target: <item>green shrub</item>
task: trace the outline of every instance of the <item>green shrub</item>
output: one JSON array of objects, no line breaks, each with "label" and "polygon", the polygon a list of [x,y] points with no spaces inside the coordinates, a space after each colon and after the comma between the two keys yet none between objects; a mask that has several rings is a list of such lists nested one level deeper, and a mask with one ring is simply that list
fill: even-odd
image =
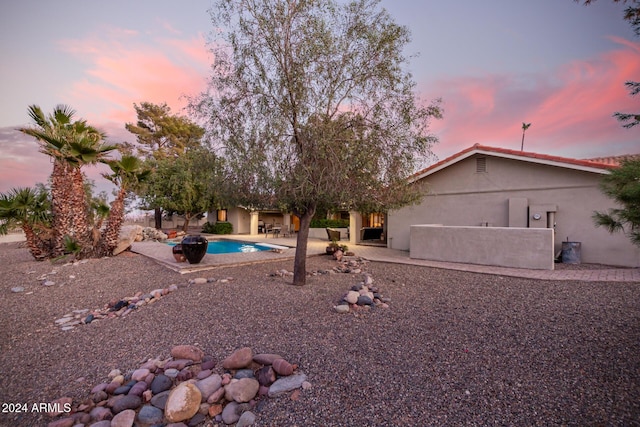
[{"label": "green shrub", "polygon": [[310,224],[310,228],[344,228],[349,227],[349,220],[344,220],[322,219],[317,219],[312,219]]},{"label": "green shrub", "polygon": [[219,221],[215,223],[206,222],[203,226],[202,232],[209,234],[231,234],[233,230],[232,224],[228,222]]}]

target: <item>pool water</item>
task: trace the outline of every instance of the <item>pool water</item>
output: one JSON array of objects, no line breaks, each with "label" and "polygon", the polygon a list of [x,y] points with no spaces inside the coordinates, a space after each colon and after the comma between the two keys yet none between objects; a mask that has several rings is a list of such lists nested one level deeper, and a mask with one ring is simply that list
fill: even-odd
[{"label": "pool water", "polygon": [[[276,247],[279,248],[285,248],[279,246],[267,244],[226,240],[208,241],[207,254],[214,254],[239,253],[246,253],[262,251],[268,251]],[[175,246],[178,242],[168,242],[168,245]]]}]

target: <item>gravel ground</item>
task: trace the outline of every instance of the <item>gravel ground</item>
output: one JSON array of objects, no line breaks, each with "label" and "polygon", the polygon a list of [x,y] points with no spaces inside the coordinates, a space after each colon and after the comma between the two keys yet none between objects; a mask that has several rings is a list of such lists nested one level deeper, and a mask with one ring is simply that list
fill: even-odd
[{"label": "gravel ground", "polygon": [[[291,287],[286,278],[268,276],[278,269],[292,269],[292,261],[213,270],[200,274],[179,275],[139,255],[129,254],[73,266],[33,261],[22,244],[0,244],[0,403],[34,403],[71,395],[77,402],[87,397],[92,386],[105,380],[111,369],[132,370],[150,357],[168,357],[172,345],[196,344],[219,361],[239,347],[250,346],[257,352],[275,352],[298,364],[314,386],[295,401],[285,396],[264,401],[257,406],[257,426],[349,426],[532,425],[619,426],[640,425],[640,283],[549,282],[373,262],[365,265],[383,295],[391,298],[390,309],[378,309],[357,315],[333,313],[332,307],[361,276],[338,274],[309,277],[306,288]],[[122,319],[104,320],[63,333],[53,321],[73,309],[100,308],[107,302],[172,284],[185,284],[191,277],[235,278],[227,284],[194,285],[182,288]],[[0,413],[0,426],[45,426],[50,418],[36,413],[18,414]],[[307,264],[309,270],[330,269],[336,264],[327,257],[311,257]],[[57,284],[45,288],[37,278],[55,269],[59,272],[48,277]],[[24,286],[25,292],[11,293],[13,286]]]}]

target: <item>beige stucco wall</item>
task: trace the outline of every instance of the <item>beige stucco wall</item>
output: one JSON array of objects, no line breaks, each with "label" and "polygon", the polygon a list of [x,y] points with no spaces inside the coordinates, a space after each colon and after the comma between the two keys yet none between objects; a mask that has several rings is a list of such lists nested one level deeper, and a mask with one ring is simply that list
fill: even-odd
[{"label": "beige stucco wall", "polygon": [[250,232],[251,219],[250,212],[245,209],[237,207],[227,209],[227,221],[231,223],[233,227],[232,234],[249,234]]},{"label": "beige stucco wall", "polygon": [[553,270],[554,266],[554,242],[553,229],[542,229],[507,227],[449,227],[437,225],[416,225],[410,227],[410,257],[419,259],[521,268]]},{"label": "beige stucco wall", "polygon": [[582,241],[582,262],[640,267],[640,250],[632,245],[623,234],[609,234],[606,229],[595,227],[591,217],[594,210],[602,211],[614,207],[613,202],[602,193],[599,187],[601,174],[521,161],[488,156],[486,160],[487,172],[476,172],[476,159],[472,156],[424,178],[419,184],[428,195],[424,197],[421,203],[390,212],[388,216],[388,246],[395,249],[410,250],[410,226],[420,224],[442,224],[448,226],[478,226],[482,224],[498,227],[507,227],[509,223],[509,198],[526,198],[529,205],[553,205],[558,208],[555,214],[556,230],[554,251],[560,251],[562,241]]}]

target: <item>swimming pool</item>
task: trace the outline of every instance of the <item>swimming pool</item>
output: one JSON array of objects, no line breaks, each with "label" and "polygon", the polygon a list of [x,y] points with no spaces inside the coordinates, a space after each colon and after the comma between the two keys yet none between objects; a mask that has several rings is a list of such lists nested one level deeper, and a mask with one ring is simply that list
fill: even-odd
[{"label": "swimming pool", "polygon": [[[286,247],[262,243],[256,243],[239,241],[225,240],[216,240],[212,241],[208,241],[207,254],[245,253],[248,253],[262,251],[268,251],[274,249],[286,249]],[[178,242],[167,242],[168,245],[175,246]]]}]

